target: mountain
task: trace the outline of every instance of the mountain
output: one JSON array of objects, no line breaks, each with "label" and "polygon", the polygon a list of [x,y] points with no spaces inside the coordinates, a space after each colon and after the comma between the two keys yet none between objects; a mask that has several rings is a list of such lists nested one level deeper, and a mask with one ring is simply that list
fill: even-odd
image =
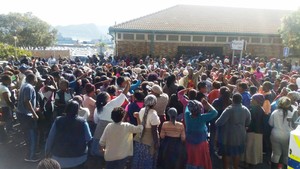
[{"label": "mountain", "polygon": [[58,34],[62,34],[60,35],[67,38],[72,38],[73,40],[77,40],[84,41],[96,39],[106,39],[110,36],[106,33],[108,33],[108,27],[110,26],[98,26],[92,23],[90,24],[84,24],[74,25],[62,26],[58,26],[54,27],[58,30]]}]

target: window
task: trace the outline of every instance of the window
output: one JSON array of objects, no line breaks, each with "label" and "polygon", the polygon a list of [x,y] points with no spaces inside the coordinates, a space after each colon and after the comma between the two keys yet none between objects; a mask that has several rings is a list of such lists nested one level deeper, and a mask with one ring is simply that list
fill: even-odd
[{"label": "window", "polygon": [[178,41],[179,40],[179,36],[177,35],[169,35],[168,38],[169,41]]},{"label": "window", "polygon": [[282,39],[280,38],[273,38],[273,43],[280,44],[282,43]]},{"label": "window", "polygon": [[243,41],[249,42],[250,38],[248,37],[240,37],[240,40],[245,40]]},{"label": "window", "polygon": [[118,33],[117,36],[118,39],[121,39],[121,33]]},{"label": "window", "polygon": [[262,43],[271,43],[272,39],[270,38],[262,38]]},{"label": "window", "polygon": [[217,42],[226,42],[227,41],[227,37],[217,37]]},{"label": "window", "polygon": [[205,42],[214,42],[215,41],[215,37],[213,36],[206,36],[205,38]]},{"label": "window", "polygon": [[193,36],[193,41],[200,42],[198,41],[203,41],[203,36]]},{"label": "window", "polygon": [[183,35],[181,37],[181,41],[191,41],[191,36],[187,36]]},{"label": "window", "polygon": [[156,40],[161,41],[166,41],[166,35],[156,35]]},{"label": "window", "polygon": [[238,40],[238,37],[228,37],[228,42],[231,42],[235,40]]},{"label": "window", "polygon": [[136,34],[136,40],[145,40],[145,35],[143,34]]},{"label": "window", "polygon": [[251,43],[260,43],[260,38],[256,37],[252,37],[251,39]]},{"label": "window", "polygon": [[123,34],[123,39],[126,40],[134,40],[134,34]]}]

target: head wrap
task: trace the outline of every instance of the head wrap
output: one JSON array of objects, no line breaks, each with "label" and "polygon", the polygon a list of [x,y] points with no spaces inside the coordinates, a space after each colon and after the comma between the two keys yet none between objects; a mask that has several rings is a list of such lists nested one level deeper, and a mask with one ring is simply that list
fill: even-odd
[{"label": "head wrap", "polygon": [[171,108],[167,111],[167,113],[169,117],[171,122],[175,125],[175,121],[177,116],[177,112],[176,108],[173,107]]},{"label": "head wrap", "polygon": [[196,114],[201,113],[201,115],[204,111],[202,103],[196,100],[189,100],[188,104],[187,106],[189,110],[192,114]]},{"label": "head wrap", "polygon": [[299,101],[300,99],[300,93],[299,93],[295,91],[291,91],[288,93],[288,97],[289,96],[293,97],[294,101]]},{"label": "head wrap", "polygon": [[163,93],[163,92],[162,88],[158,85],[153,85],[151,89],[153,93],[158,94],[159,94],[159,95]]},{"label": "head wrap", "polygon": [[155,95],[149,94],[151,95],[147,95],[144,100],[145,110],[145,111],[142,121],[143,128],[144,128],[140,136],[140,140],[141,140],[144,134],[145,130],[146,122],[147,122],[147,118],[149,111],[152,106],[156,105],[157,101],[157,99]]},{"label": "head wrap", "polygon": [[156,105],[157,101],[157,99],[155,95],[149,94],[151,95],[146,96],[144,100],[144,104],[146,107],[150,107]]},{"label": "head wrap", "polygon": [[278,102],[278,108],[285,109],[289,109],[291,105],[291,101],[290,98],[286,97],[281,97]]}]

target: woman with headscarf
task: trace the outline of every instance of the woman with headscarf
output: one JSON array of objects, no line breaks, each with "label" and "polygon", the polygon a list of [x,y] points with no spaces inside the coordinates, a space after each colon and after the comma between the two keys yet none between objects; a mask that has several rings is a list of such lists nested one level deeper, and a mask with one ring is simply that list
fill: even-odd
[{"label": "woman with headscarf", "polygon": [[220,153],[222,154],[223,166],[224,169],[230,169],[230,158],[234,159],[233,160],[233,168],[238,169],[240,157],[244,152],[246,139],[246,126],[250,125],[251,119],[251,115],[247,107],[242,105],[242,95],[238,93],[233,95],[233,104],[227,107],[216,121],[215,124],[221,130],[217,133],[220,134],[218,137],[220,145]]},{"label": "woman with headscarf", "polygon": [[261,94],[254,94],[252,97],[250,109],[251,117],[251,122],[247,130],[247,138],[245,154],[245,161],[247,164],[254,165],[261,163],[263,163],[263,134],[264,114],[264,110],[262,107],[263,103],[265,99],[263,95]]},{"label": "woman with headscarf", "polygon": [[160,148],[159,157],[159,165],[164,169],[181,169],[185,168],[186,160],[186,153],[185,146],[183,143],[185,140],[185,131],[184,126],[181,122],[177,122],[176,119],[177,115],[177,111],[176,109],[172,107],[167,111],[170,121],[167,121],[163,123],[162,128],[160,135],[161,139],[162,139]]},{"label": "woman with headscarf", "polygon": [[92,138],[89,127],[87,122],[81,118],[78,117],[79,104],[75,101],[71,101],[67,103],[65,111],[66,116],[58,117],[54,122],[50,131],[49,135],[47,139],[45,151],[47,157],[51,155],[53,159],[58,161],[62,168],[70,168],[75,169],[84,168],[84,164],[87,159],[87,144]]},{"label": "woman with headscarf", "polygon": [[157,97],[151,94],[147,96],[146,96],[144,100],[144,103],[145,107],[141,109],[139,113],[139,117],[141,120],[143,126],[143,130],[141,134],[137,134],[135,137],[133,158],[132,163],[132,169],[155,169],[156,167],[156,163],[159,146],[159,140],[158,127],[160,123],[159,117],[157,114],[156,110],[153,109],[157,102]]},{"label": "woman with headscarf", "polygon": [[269,121],[269,125],[274,128],[272,128],[271,135],[270,140],[271,138],[272,152],[271,160],[272,164],[271,167],[272,169],[276,169],[280,159],[282,159],[283,164],[286,168],[288,160],[289,144],[290,131],[294,130],[293,126],[293,122],[292,117],[293,117],[293,113],[291,105],[291,100],[287,97],[283,97],[281,98],[280,98],[278,103],[278,107],[271,115]]},{"label": "woman with headscarf", "polygon": [[[208,135],[208,131],[206,123],[211,120],[217,116],[217,111],[205,100],[202,101],[204,105],[196,100],[190,100],[186,108],[185,113],[186,134],[186,138],[187,160],[187,164],[186,168],[189,169],[199,168],[208,169],[212,169],[212,165],[210,157],[209,146],[207,140]],[[204,114],[204,107],[208,112]]]}]

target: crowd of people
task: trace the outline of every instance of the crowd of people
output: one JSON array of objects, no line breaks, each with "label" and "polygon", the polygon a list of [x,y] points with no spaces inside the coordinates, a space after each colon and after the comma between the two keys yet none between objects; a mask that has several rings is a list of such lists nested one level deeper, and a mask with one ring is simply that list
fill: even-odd
[{"label": "crowd of people", "polygon": [[[298,110],[298,103],[300,99],[300,65],[287,60],[244,57],[241,63],[232,65],[229,57],[220,58],[213,55],[206,55],[193,60],[182,58],[177,59],[148,57],[139,60],[135,57],[117,58],[99,58],[95,55],[85,63],[79,60],[73,61],[61,58],[57,59],[52,57],[47,60],[38,58],[25,58],[17,62],[13,59],[1,67],[0,104],[1,108],[0,143],[9,143],[9,134],[14,131],[13,122],[17,120],[20,124],[26,143],[25,162],[38,162],[42,158],[47,158],[38,165],[42,167],[53,165],[71,169],[82,169],[87,167],[86,163],[89,158],[95,158],[101,161],[99,165],[108,169],[124,169],[125,167],[135,169],[153,169],[157,168],[166,169],[212,169],[211,154],[223,160],[223,169],[232,168],[237,169],[242,161],[248,166],[254,166],[263,162],[264,152],[272,169],[280,167],[287,168],[289,145],[289,133],[296,128],[295,122],[299,115]],[[37,156],[40,150],[46,152],[44,156]]]}]

